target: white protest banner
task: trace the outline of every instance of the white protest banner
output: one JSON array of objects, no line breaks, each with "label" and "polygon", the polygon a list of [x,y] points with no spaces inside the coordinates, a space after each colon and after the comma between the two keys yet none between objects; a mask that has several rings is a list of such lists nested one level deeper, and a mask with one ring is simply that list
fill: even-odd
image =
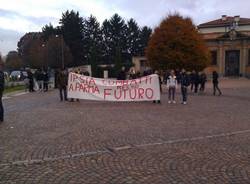
[{"label": "white protest banner", "polygon": [[69,73],[68,84],[68,98],[72,98],[92,100],[107,101],[147,101],[160,100],[160,95],[159,76],[155,74],[136,79],[130,80],[123,80],[103,79],[95,78],[88,76],[81,75],[74,73]]}]

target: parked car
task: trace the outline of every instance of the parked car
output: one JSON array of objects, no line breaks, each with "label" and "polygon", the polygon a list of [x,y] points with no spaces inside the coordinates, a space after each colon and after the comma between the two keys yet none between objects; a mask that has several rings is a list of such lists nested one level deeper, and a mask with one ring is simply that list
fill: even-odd
[{"label": "parked car", "polygon": [[10,80],[15,81],[21,81],[25,79],[28,75],[26,71],[12,71],[10,75]]}]

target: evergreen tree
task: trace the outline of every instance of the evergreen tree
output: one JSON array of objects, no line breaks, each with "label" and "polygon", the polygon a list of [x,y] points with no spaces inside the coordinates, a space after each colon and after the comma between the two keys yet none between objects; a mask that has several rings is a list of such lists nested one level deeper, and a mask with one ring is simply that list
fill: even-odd
[{"label": "evergreen tree", "polygon": [[83,18],[79,16],[79,12],[76,12],[72,10],[70,11],[66,11],[66,12],[62,14],[62,19],[60,20],[61,28],[61,33],[63,36],[63,38],[68,47],[69,47],[73,57],[73,61],[72,66],[77,66],[85,64],[84,51],[84,38],[83,40],[84,33]]},{"label": "evergreen tree", "polygon": [[90,17],[85,20],[84,21],[84,44],[85,58],[88,64],[91,64],[92,71],[92,75],[95,76],[97,75],[97,69],[98,65],[102,59],[103,53],[102,55],[103,50],[102,39],[102,33],[99,22],[97,20],[94,16],[91,15]]},{"label": "evergreen tree", "polygon": [[127,23],[127,31],[126,35],[127,37],[128,53],[130,55],[130,59],[132,59],[133,56],[138,56],[139,54],[140,37],[140,30],[138,25],[134,19],[130,19]]},{"label": "evergreen tree", "polygon": [[[64,51],[72,54],[72,62],[67,66],[76,66],[86,64],[91,64],[94,76],[97,71],[97,64],[115,64],[117,71],[123,66],[130,67],[133,56],[143,56],[145,48],[147,44],[152,31],[150,28],[146,27],[140,28],[134,19],[130,19],[126,24],[123,18],[116,14],[113,15],[110,19],[103,21],[102,28],[96,18],[92,15],[86,19],[79,16],[79,13],[72,10],[64,12],[60,21],[60,26],[55,28],[52,24],[45,25],[42,29],[43,31],[43,40],[46,46],[47,54],[49,58],[47,62],[54,66],[50,60],[55,58],[58,48],[56,50],[55,48],[57,44],[54,40],[55,35],[59,35],[59,38],[63,38],[62,43],[69,47],[70,51]],[[54,49],[48,48],[52,44]],[[50,40],[51,43],[46,43]],[[55,63],[58,63],[57,58]]]},{"label": "evergreen tree", "polygon": [[104,40],[105,50],[106,48],[105,54],[108,59],[110,59],[111,63],[115,63],[118,68],[116,69],[120,70],[121,65],[126,63],[128,59],[127,57],[128,55],[128,50],[127,46],[126,33],[127,27],[124,20],[117,14],[116,14],[112,16],[110,20],[106,20],[103,22],[103,26],[102,28]]},{"label": "evergreen tree", "polygon": [[111,64],[112,62],[111,52],[112,48],[111,31],[111,27],[110,23],[107,19],[103,21],[102,27],[103,43],[104,48],[103,53],[103,61],[104,59],[103,63],[107,64]]},{"label": "evergreen tree", "polygon": [[140,56],[145,56],[145,50],[148,44],[150,37],[152,33],[152,29],[146,26],[144,26],[140,31],[139,39],[138,54]]},{"label": "evergreen tree", "polygon": [[44,26],[42,29],[43,36],[41,37],[45,40],[44,41],[48,40],[50,36],[58,34],[57,33],[56,27],[55,29],[51,23],[49,23],[49,24]]}]

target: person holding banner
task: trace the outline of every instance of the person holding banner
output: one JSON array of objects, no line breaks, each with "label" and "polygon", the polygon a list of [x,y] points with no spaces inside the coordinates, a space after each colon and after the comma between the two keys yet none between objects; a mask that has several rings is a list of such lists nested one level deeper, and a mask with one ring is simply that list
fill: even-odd
[{"label": "person holding banner", "polygon": [[122,70],[118,73],[117,80],[126,80],[126,76],[125,67],[122,67]]},{"label": "person holding banner", "polygon": [[60,71],[57,77],[57,83],[59,90],[60,95],[60,99],[61,101],[65,100],[63,101],[68,101],[67,96],[67,86],[68,80],[67,71],[65,70],[61,70],[63,71]]},{"label": "person holding banner", "polygon": [[187,89],[190,84],[189,76],[187,75],[185,69],[182,69],[182,72],[180,76],[181,89],[182,97],[182,104],[185,105],[187,104]]},{"label": "person holding banner", "polygon": [[[157,74],[158,75],[159,81],[160,93],[162,93],[162,80],[160,76],[159,77],[159,73],[156,69],[155,74]],[[154,99],[153,103],[157,103],[156,102],[159,104],[162,102],[159,100],[155,101]]]}]

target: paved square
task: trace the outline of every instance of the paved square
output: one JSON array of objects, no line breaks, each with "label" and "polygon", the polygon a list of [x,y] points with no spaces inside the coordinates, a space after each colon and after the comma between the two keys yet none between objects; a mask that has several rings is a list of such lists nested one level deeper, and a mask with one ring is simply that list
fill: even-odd
[{"label": "paved square", "polygon": [[54,183],[59,184],[68,183],[107,184],[164,184],[168,183],[183,184],[232,183],[250,184],[250,81],[243,79],[226,79],[221,83],[223,96],[212,96],[211,84],[209,84],[205,95],[189,95],[189,104],[185,106],[178,104],[167,104],[167,93],[162,94],[162,105],[147,102],[139,103],[111,103],[84,101],[72,103],[60,103],[57,91],[46,93],[37,93],[8,98],[4,102],[6,114],[6,122],[0,125],[0,183],[6,184],[11,183],[40,183],[49,184]]}]

